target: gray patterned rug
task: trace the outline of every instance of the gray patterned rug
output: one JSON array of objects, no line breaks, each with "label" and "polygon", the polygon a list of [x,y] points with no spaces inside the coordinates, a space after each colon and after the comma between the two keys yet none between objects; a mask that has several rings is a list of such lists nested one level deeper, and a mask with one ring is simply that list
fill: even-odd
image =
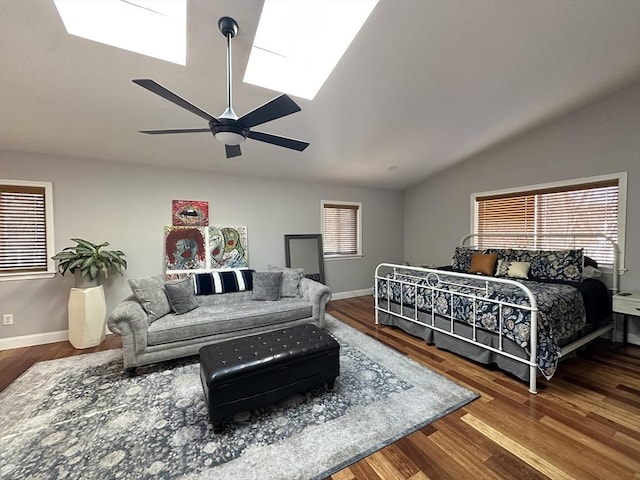
[{"label": "gray patterned rug", "polygon": [[198,357],[139,368],[139,375],[129,379],[123,375],[120,349],[38,363],[0,394],[0,404],[3,410],[0,420],[0,478],[5,479],[199,479],[270,480],[324,478],[377,450],[472,401],[476,394],[433,372],[328,315],[328,329],[341,345],[341,372],[333,392],[320,388],[303,395],[296,395],[278,404],[238,415],[226,424],[223,433],[214,434],[208,419],[199,377]]}]

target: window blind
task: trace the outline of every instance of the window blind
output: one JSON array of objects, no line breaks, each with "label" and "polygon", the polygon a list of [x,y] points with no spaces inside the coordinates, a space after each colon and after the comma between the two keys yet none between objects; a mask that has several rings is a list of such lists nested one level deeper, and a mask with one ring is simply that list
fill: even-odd
[{"label": "window blind", "polygon": [[12,272],[47,271],[47,243],[45,197],[45,188],[10,185],[0,185],[0,272],[7,273]]},{"label": "window blind", "polygon": [[[533,234],[533,238],[524,238],[517,244],[525,248],[548,249],[574,248],[573,238],[548,238],[538,237],[539,234],[574,234],[599,232],[617,241],[618,237],[618,211],[619,195],[618,180],[612,180],[590,184],[574,185],[556,188],[476,198],[476,234],[491,234],[522,232]],[[585,254],[604,265],[613,265],[613,253],[607,243],[601,239],[580,239],[580,246],[584,248]],[[513,236],[484,238],[477,243],[482,248],[505,246],[513,242]]]},{"label": "window blind", "polygon": [[353,255],[358,254],[358,205],[332,204],[325,203],[323,209],[323,249],[325,255]]}]

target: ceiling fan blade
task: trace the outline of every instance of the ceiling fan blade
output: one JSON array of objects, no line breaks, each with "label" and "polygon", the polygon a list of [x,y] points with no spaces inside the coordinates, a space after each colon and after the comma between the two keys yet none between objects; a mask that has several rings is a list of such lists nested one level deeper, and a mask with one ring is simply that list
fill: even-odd
[{"label": "ceiling fan blade", "polygon": [[164,134],[187,133],[193,133],[206,132],[210,134],[211,130],[207,128],[197,128],[192,129],[180,129],[158,130],[151,130],[139,131],[139,133],[152,134]]},{"label": "ceiling fan blade", "polygon": [[309,143],[285,137],[264,133],[265,132],[250,131],[248,135],[249,138],[260,141],[291,149],[299,151],[303,151],[309,144]]},{"label": "ceiling fan blade", "polygon": [[238,121],[244,126],[248,128],[265,123],[269,121],[295,113],[301,110],[301,109],[290,97],[283,93],[281,96],[277,97],[239,118]]},{"label": "ceiling fan blade", "polygon": [[185,100],[151,79],[135,79],[131,81],[137,84],[173,103],[195,114],[208,121],[217,121],[217,119],[211,115]]},{"label": "ceiling fan blade", "polygon": [[241,150],[239,145],[225,145],[226,157],[229,158],[236,157],[241,155]]}]

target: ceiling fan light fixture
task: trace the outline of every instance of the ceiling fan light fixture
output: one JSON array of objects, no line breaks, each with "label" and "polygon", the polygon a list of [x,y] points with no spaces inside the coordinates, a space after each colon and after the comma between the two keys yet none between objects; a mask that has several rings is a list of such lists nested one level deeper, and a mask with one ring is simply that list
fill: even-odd
[{"label": "ceiling fan light fixture", "polygon": [[229,131],[221,131],[214,134],[215,139],[226,145],[238,145],[245,141],[246,137],[238,133]]}]

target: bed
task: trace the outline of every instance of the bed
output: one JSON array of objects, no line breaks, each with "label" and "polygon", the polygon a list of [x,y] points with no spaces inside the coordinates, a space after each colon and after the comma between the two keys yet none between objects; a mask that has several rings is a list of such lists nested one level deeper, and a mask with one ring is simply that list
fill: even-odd
[{"label": "bed", "polygon": [[[509,247],[481,247],[489,241],[476,235],[466,235],[455,249],[450,267],[430,268],[383,263],[376,267],[374,289],[376,323],[394,326],[431,344],[485,364],[495,364],[501,369],[529,383],[529,392],[537,393],[537,375],[552,379],[561,358],[614,329],[611,311],[611,293],[618,290],[617,244],[609,238],[598,234],[554,235],[554,237],[572,237],[573,248],[564,249],[521,248],[520,244],[532,245],[531,236],[526,234],[509,234]],[[580,245],[593,245],[595,241],[611,250],[613,261],[610,288],[596,276],[599,271]],[[505,241],[505,234],[500,234],[500,240]]]}]

